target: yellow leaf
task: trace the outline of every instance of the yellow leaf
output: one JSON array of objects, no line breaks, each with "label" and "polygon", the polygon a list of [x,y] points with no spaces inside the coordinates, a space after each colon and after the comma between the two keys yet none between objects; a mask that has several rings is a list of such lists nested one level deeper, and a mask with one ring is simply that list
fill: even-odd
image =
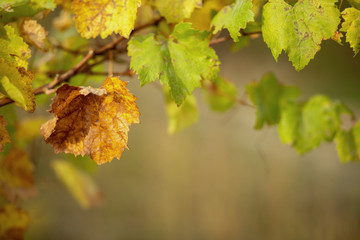
[{"label": "yellow leaf", "polygon": [[27,212],[11,204],[7,204],[1,209],[0,210],[0,239],[9,240],[20,240],[24,239],[24,233],[28,226],[30,222],[30,218]]},{"label": "yellow leaf", "polygon": [[85,156],[83,155],[87,154],[99,165],[110,161],[114,158],[120,158],[123,151],[127,146],[129,126],[133,123],[139,123],[139,115],[138,108],[135,103],[136,98],[130,93],[126,87],[127,83],[115,77],[108,77],[99,89],[79,87],[64,85],[57,90],[56,95],[53,101],[50,112],[54,113],[55,117],[41,126],[41,132],[44,137],[46,142],[52,145],[56,153],[62,152]]},{"label": "yellow leaf", "polygon": [[72,164],[68,162],[60,160],[55,160],[52,164],[52,166],[55,171],[58,178],[62,181],[78,202],[82,207],[86,209],[90,207],[98,204],[102,199],[102,194],[98,187],[90,176],[85,172],[77,168]]},{"label": "yellow leaf", "polygon": [[11,140],[10,136],[5,127],[6,125],[6,120],[2,117],[4,116],[0,116],[0,151],[3,151],[3,149],[6,143],[10,143],[11,141]]},{"label": "yellow leaf", "polygon": [[164,16],[169,23],[176,23],[181,21],[186,18],[189,18],[196,7],[198,8],[202,7],[202,1],[200,0],[154,0],[154,4],[159,11],[162,16]]},{"label": "yellow leaf", "polygon": [[33,75],[31,72],[22,67],[17,67],[10,63],[3,61],[0,57],[0,83],[5,91],[7,96],[9,97],[17,103],[27,111],[29,112],[33,112],[35,108],[35,97],[34,92],[32,87]]},{"label": "yellow leaf", "polygon": [[207,0],[209,1],[204,1],[202,8],[196,8],[193,12],[191,16],[188,20],[188,21],[192,23],[193,28],[201,30],[209,30],[210,28],[211,20],[213,16],[217,12],[227,5],[229,1],[227,0]]},{"label": "yellow leaf", "polygon": [[113,33],[118,33],[127,38],[129,37],[131,31],[133,30],[136,17],[137,9],[141,5],[141,0],[74,0],[72,3],[72,8],[75,14],[75,21],[78,32],[85,38],[97,37],[99,35],[104,38]]}]

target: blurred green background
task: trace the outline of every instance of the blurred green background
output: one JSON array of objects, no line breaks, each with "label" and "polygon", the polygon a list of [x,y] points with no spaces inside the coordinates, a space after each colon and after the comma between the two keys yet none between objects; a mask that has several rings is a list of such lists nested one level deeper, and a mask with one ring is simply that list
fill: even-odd
[{"label": "blurred green background", "polygon": [[[196,92],[199,105],[200,118],[197,124],[175,135],[167,135],[167,120],[163,95],[156,86],[150,85],[140,88],[138,78],[134,77],[122,79],[129,81],[129,89],[138,99],[137,103],[141,112],[140,124],[132,125],[129,134],[129,150],[125,150],[121,159],[99,166],[93,175],[104,196],[102,203],[88,210],[82,209],[65,187],[57,178],[51,166],[51,160],[59,158],[40,138],[30,145],[31,159],[36,165],[35,178],[39,193],[37,197],[23,202],[25,209],[31,214],[32,222],[26,235],[27,239],[100,239],[104,240],[121,239],[207,239],[221,240],[242,239],[306,240],[313,239],[360,239],[360,163],[341,164],[335,150],[335,144],[323,144],[317,149],[300,157],[293,148],[281,144],[275,127],[266,127],[258,132],[253,129],[256,114],[254,109],[244,106],[237,106],[225,113],[212,112],[204,101],[200,91]],[[358,114],[360,105],[360,56],[354,58],[353,53],[347,44],[343,47],[332,41],[325,41],[321,50],[303,71],[296,72],[284,53],[277,64],[261,37],[251,40],[251,45],[235,53],[229,51],[230,43],[216,44],[216,50],[222,63],[220,67],[223,76],[235,83],[241,98],[246,84],[253,80],[260,80],[264,73],[273,72],[281,83],[299,86],[302,92],[301,98],[305,99],[317,93],[326,94],[334,99],[341,99]]]}]

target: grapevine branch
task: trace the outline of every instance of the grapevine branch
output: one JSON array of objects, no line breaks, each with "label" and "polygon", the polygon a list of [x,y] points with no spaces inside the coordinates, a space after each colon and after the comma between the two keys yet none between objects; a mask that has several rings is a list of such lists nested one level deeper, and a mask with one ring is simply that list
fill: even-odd
[{"label": "grapevine branch", "polygon": [[[91,67],[95,64],[88,64],[89,61],[97,56],[101,56],[106,55],[114,49],[116,53],[120,53],[126,51],[126,44],[120,48],[116,49],[118,45],[123,42],[124,38],[120,36],[110,43],[98,49],[90,49],[81,61],[77,64],[71,69],[65,72],[61,73],[57,73],[53,81],[49,83],[34,89],[34,95],[44,94],[48,94],[54,92],[55,87],[68,80],[77,74],[82,72],[95,75],[107,75],[103,72],[92,72]],[[153,21],[135,28],[131,35],[138,31],[148,27],[155,26],[163,19],[160,18]],[[225,37],[211,39],[210,45],[221,43],[231,39],[229,35]],[[7,97],[0,99],[0,107],[7,105],[14,102],[11,98]],[[247,32],[241,31],[242,36],[255,36],[261,34],[261,32]],[[114,75],[121,75],[132,76],[134,73],[130,70],[126,70],[128,71],[122,72],[114,73]],[[75,54],[83,53],[85,52],[70,50],[60,46],[55,47]],[[99,62],[100,63],[106,60],[104,59]]]}]

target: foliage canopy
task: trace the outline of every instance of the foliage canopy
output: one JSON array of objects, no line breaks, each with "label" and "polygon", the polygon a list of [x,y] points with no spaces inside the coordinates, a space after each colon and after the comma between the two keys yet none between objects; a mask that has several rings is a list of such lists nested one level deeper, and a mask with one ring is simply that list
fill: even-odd
[{"label": "foliage canopy", "polygon": [[[56,153],[64,152],[83,156],[87,154],[99,165],[120,157],[127,145],[129,126],[134,123],[139,123],[139,110],[135,103],[136,99],[127,88],[127,84],[118,77],[138,75],[140,86],[160,83],[169,120],[168,132],[175,133],[198,121],[198,110],[194,90],[199,87],[212,110],[223,112],[237,105],[255,107],[257,117],[254,129],[260,129],[267,125],[278,125],[279,137],[282,143],[292,145],[301,155],[317,147],[323,142],[335,142],[341,162],[358,161],[360,157],[360,124],[350,109],[341,102],[322,95],[316,95],[305,101],[299,101],[300,92],[298,87],[282,85],[272,73],[265,73],[261,81],[249,83],[245,88],[249,100],[239,99],[236,87],[232,82],[219,75],[221,62],[212,46],[225,41],[234,41],[236,51],[248,44],[251,38],[262,38],[269,48],[276,62],[283,50],[298,72],[306,67],[320,50],[323,41],[332,39],[340,44],[347,41],[356,55],[360,49],[360,10],[357,1],[342,4],[335,0],[301,0],[295,1],[273,0],[168,0],[164,1],[156,0],[75,0],[71,1],[43,0],[0,1],[0,105],[4,110],[0,116],[0,148],[1,152],[0,179],[1,193],[7,202],[0,213],[0,223],[4,221],[5,214],[11,215],[5,224],[0,225],[0,238],[12,238],[13,228],[19,229],[15,236],[22,235],[29,223],[28,214],[14,206],[15,199],[31,196],[34,192],[33,165],[26,152],[26,146],[41,133],[46,143],[50,143]],[[98,200],[98,191],[89,174],[66,161],[57,159],[53,165],[56,173],[83,207],[89,207]],[[42,100],[35,101],[36,96],[51,96],[56,93],[49,110],[55,117],[48,121],[34,117],[30,122],[18,122],[14,108],[18,107],[33,113],[37,105],[43,105]],[[352,120],[350,128],[344,129],[341,115],[348,115]],[[114,68],[120,66],[129,66],[123,73]],[[100,88],[94,88],[97,80],[104,81]],[[122,59],[122,55],[128,55],[127,60]]]}]

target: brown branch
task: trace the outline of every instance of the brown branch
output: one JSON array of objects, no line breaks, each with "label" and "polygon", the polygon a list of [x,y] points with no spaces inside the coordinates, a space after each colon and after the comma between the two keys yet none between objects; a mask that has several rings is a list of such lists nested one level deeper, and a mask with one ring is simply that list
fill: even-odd
[{"label": "brown branch", "polygon": [[[83,71],[89,67],[88,62],[93,58],[98,55],[102,55],[108,52],[108,51],[116,49],[117,46],[124,38],[121,36],[114,41],[106,45],[99,49],[93,50],[91,49],[83,59],[71,69],[60,75],[57,75],[52,82],[49,83],[35,89],[33,94],[37,95],[52,92],[53,88],[68,80],[75,75]],[[157,25],[163,18],[160,18],[153,21],[143,25],[137,27],[131,34],[132,35],[138,31],[153,25]],[[0,100],[0,107],[15,102],[10,98],[6,97],[1,99]],[[127,75],[131,76],[134,73],[128,73]],[[126,50],[126,46],[124,49],[121,49],[122,51]]]},{"label": "brown branch", "polygon": [[[213,45],[227,41],[233,38],[230,37],[232,36],[224,36],[226,37],[215,38],[210,41],[209,45]],[[253,36],[257,36],[261,34],[261,31],[247,32],[246,32],[242,29],[240,30],[241,36],[247,36],[251,37]]]}]

